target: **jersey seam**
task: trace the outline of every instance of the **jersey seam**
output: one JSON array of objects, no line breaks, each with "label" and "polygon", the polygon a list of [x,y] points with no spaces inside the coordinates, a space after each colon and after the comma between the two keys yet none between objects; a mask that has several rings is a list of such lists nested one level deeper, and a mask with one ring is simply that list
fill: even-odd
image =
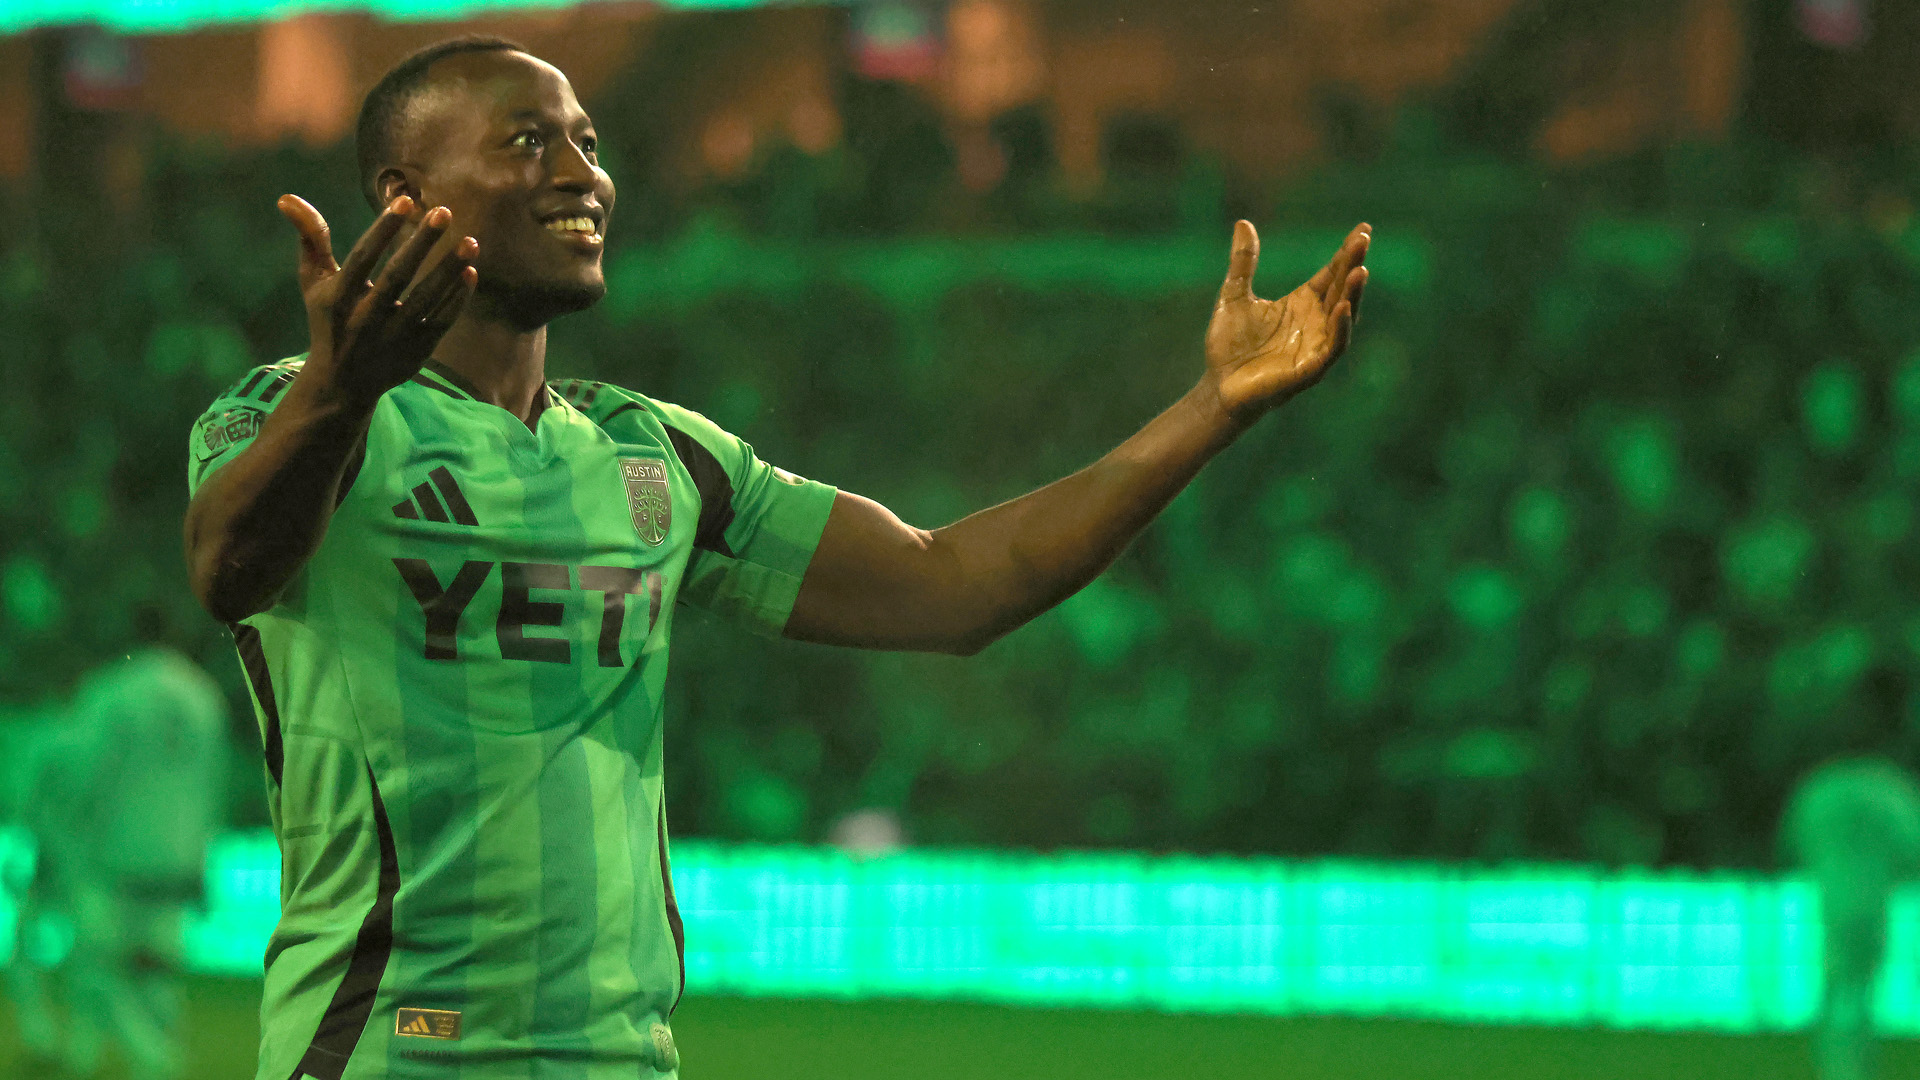
[{"label": "jersey seam", "polygon": [[350,742],[344,738],[339,741],[356,747],[367,762],[369,769],[373,768],[372,753],[358,700],[355,680],[342,650],[336,647],[333,651],[333,662],[347,691],[347,705],[352,718],[356,741]]}]

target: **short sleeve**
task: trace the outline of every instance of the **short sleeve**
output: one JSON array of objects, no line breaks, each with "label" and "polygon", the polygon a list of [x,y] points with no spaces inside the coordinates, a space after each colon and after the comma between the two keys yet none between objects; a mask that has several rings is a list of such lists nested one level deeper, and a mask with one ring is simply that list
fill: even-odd
[{"label": "short sleeve", "polygon": [[264,420],[281,399],[302,366],[303,358],[255,368],[224,392],[194,424],[189,436],[188,484],[190,497],[211,473],[234,458],[256,438]]},{"label": "short sleeve", "polygon": [[692,553],[679,598],[765,635],[777,636],[784,628],[834,502],[836,489],[780,469],[760,459],[749,444],[691,410],[660,404],[655,407],[677,455],[693,477],[703,503]]}]

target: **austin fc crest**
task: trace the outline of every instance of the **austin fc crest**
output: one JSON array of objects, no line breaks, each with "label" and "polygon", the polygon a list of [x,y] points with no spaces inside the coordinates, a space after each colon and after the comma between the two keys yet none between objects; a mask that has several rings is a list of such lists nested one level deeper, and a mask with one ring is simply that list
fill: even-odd
[{"label": "austin fc crest", "polygon": [[650,546],[658,546],[664,541],[671,527],[671,498],[664,460],[648,458],[621,458],[620,462],[632,519],[638,535]]}]

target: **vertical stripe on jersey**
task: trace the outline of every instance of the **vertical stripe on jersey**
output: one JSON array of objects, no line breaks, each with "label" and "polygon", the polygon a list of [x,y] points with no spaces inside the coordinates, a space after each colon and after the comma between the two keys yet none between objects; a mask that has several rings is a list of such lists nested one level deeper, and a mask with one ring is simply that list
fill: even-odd
[{"label": "vertical stripe on jersey", "polygon": [[[533,993],[531,1024],[535,1042],[553,1053],[555,1068],[542,1070],[542,1080],[585,1080],[592,1047],[585,1030],[592,1013],[590,966],[598,931],[599,868],[595,841],[593,792],[585,738],[595,717],[573,711],[551,716],[553,703],[578,699],[580,674],[573,663],[526,662],[529,717],[548,713],[539,735],[546,763],[539,775],[539,919],[534,943],[536,978]],[[579,549],[586,534],[574,505],[573,466],[535,451],[509,454],[522,489],[522,520],[543,522],[557,547]],[[574,663],[592,665],[594,657],[581,648],[572,655]],[[583,603],[586,595],[575,590],[566,597],[571,605]]]},{"label": "vertical stripe on jersey", "polygon": [[376,896],[361,924],[346,971],[320,1021],[316,1034],[289,1080],[340,1080],[373,1010],[378,991],[393,950],[393,902],[398,889],[398,863],[394,837],[372,767],[368,766],[367,773],[380,856]]},{"label": "vertical stripe on jersey", "polygon": [[[475,846],[482,801],[469,665],[454,659],[428,658],[423,647],[425,616],[418,602],[405,598],[396,608],[393,642],[394,685],[398,696],[397,735],[407,808],[397,832],[409,860],[433,859],[432,868],[409,866],[408,888],[395,907],[397,943],[390,983],[397,995],[387,1006],[451,1010],[473,1017],[468,968],[475,963],[476,940],[488,931],[476,923],[476,885],[480,872]],[[414,444],[445,445],[458,439],[439,408],[404,408],[400,411]],[[404,1054],[419,1047],[418,1040],[390,1039],[387,1046],[389,1068],[402,1074],[420,1067]],[[466,570],[457,552],[434,552],[430,568],[440,581],[454,582]],[[421,500],[423,507],[434,498],[429,487]],[[398,573],[393,588],[405,597]]]},{"label": "vertical stripe on jersey", "polygon": [[[618,794],[618,826],[602,822],[602,889],[603,956],[623,956],[626,970],[605,966],[594,973],[602,1011],[617,1009],[643,1034],[651,1020],[670,1015],[684,982],[662,875],[661,834],[655,815],[663,802],[660,722],[665,670],[647,658],[664,647],[667,631],[661,578],[650,577],[644,606],[638,596],[630,597],[622,655],[628,659],[620,689],[609,695],[627,704],[609,716],[598,739],[616,752],[619,762],[617,785],[608,776],[607,795]],[[610,468],[606,479],[584,479],[575,500],[577,512],[601,534],[631,530],[616,473]],[[675,491],[681,507],[698,504],[695,491]],[[619,408],[643,409],[637,402]]]},{"label": "vertical stripe on jersey", "polygon": [[[641,767],[628,768],[623,778],[624,813],[627,824],[627,875],[626,890],[628,906],[627,957],[634,989],[638,991],[640,1009],[656,1008],[664,1014],[670,1011],[673,997],[657,998],[660,971],[651,970],[659,949],[663,930],[659,906],[652,901],[658,863],[655,832],[641,826],[658,802],[659,776],[649,783]],[[633,1019],[638,1027],[644,1018],[636,1014]]]},{"label": "vertical stripe on jersey", "polygon": [[[598,925],[598,873],[591,780],[588,770],[588,745],[572,724],[563,724],[540,735],[551,756],[539,779],[540,915],[535,941],[536,982],[533,988],[532,1028],[537,1042],[563,1059],[583,1057],[592,1048],[584,1032],[588,1021],[591,990],[589,972]],[[586,1078],[583,1064],[576,1072],[563,1069],[542,1075]]]},{"label": "vertical stripe on jersey", "polygon": [[[664,665],[648,661],[666,641],[662,581],[657,575],[649,579],[645,621],[636,595],[629,601],[621,657],[628,658],[619,688],[607,695],[625,706],[606,715],[589,736],[614,752],[589,755],[589,765],[605,765],[610,771],[595,775],[606,798],[599,813],[618,822],[600,821],[602,891],[600,916],[602,937],[594,973],[596,1016],[621,1015],[643,1039],[649,1023],[670,1013],[682,983],[660,872],[659,830],[653,819],[662,799],[660,696],[664,689]],[[576,468],[575,511],[592,535],[634,535],[615,460],[589,466],[584,459]],[[675,482],[677,510],[698,505],[696,492],[679,490],[684,481]],[[645,553],[635,545],[608,560],[616,564]],[[568,423],[599,426],[591,418],[576,412]],[[627,402],[613,411],[646,410],[637,402]],[[624,969],[606,961],[623,957]],[[625,450],[608,446],[614,457]]]},{"label": "vertical stripe on jersey", "polygon": [[[637,665],[622,672],[623,689],[615,691],[635,708],[604,713],[579,743],[586,747],[588,769],[593,783],[594,833],[599,881],[596,948],[588,967],[594,1014],[603,1032],[618,1028],[607,1021],[622,1016],[639,1036],[646,1039],[651,1018],[664,1014],[673,993],[671,964],[662,972],[658,963],[669,947],[656,889],[657,860],[649,820],[659,792],[657,766],[648,780],[638,759],[653,759],[649,740],[653,733],[651,699]],[[654,960],[654,967],[644,969],[638,957]]]}]

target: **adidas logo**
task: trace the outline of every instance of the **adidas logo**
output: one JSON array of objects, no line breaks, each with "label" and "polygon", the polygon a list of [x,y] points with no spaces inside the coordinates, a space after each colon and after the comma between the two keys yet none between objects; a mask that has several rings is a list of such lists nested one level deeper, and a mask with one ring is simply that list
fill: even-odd
[{"label": "adidas logo", "polygon": [[478,522],[471,507],[450,471],[443,465],[430,471],[427,479],[413,489],[409,498],[404,499],[392,508],[396,516],[405,519],[422,519],[442,523],[453,523],[465,526],[477,526]]},{"label": "adidas logo", "polygon": [[456,1011],[404,1008],[399,1008],[396,1013],[395,1035],[451,1040],[459,1038],[461,1014]]}]

